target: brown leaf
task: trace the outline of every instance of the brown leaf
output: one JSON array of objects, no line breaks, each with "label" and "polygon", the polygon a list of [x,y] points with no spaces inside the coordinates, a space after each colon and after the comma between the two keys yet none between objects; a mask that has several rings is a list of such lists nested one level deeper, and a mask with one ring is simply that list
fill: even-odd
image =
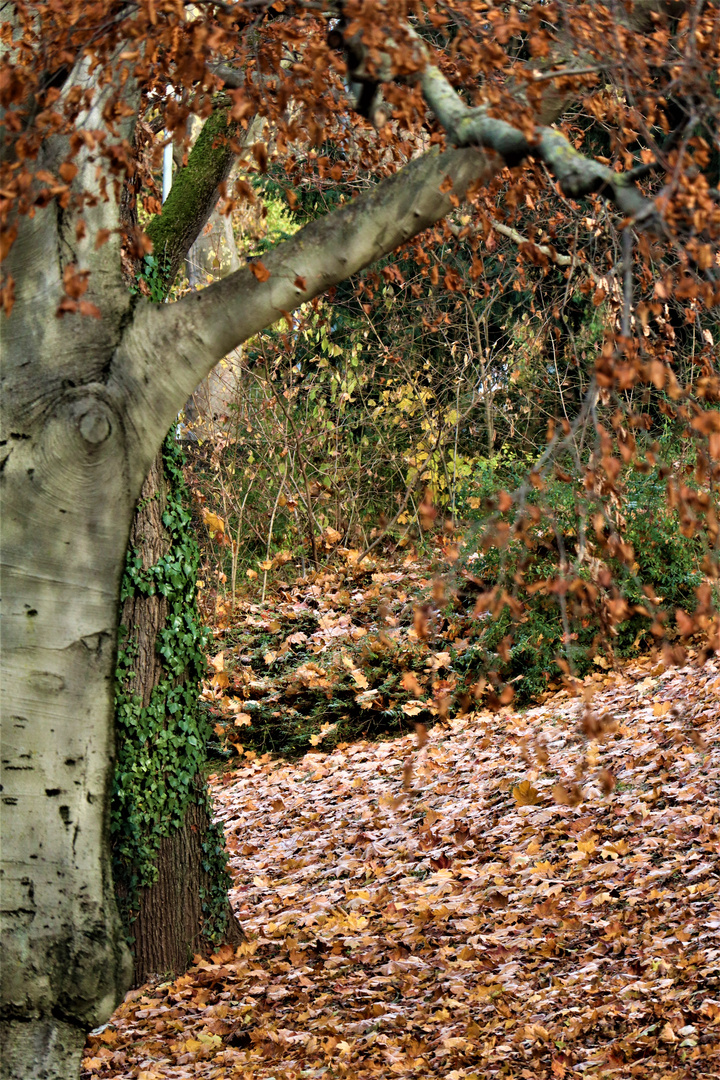
[{"label": "brown leaf", "polygon": [[15,301],[15,286],[14,279],[8,275],[0,288],[0,300],[5,316],[9,317],[12,311]]},{"label": "brown leaf", "polygon": [[67,264],[63,273],[63,284],[66,295],[72,299],[79,299],[88,289],[90,270],[84,270],[80,271],[74,264]]},{"label": "brown leaf", "polygon": [[556,804],[561,805],[568,805],[572,807],[578,806],[583,800],[583,794],[581,788],[576,783],[572,783],[566,786],[562,784],[555,784],[552,790],[552,797]]},{"label": "brown leaf", "polygon": [[413,672],[404,672],[401,678],[401,684],[403,688],[417,698],[421,697],[423,693],[423,689],[416,676]]},{"label": "brown leaf", "polygon": [[533,746],[537,762],[539,765],[544,766],[549,763],[549,754],[545,744],[541,739],[536,739]]},{"label": "brown leaf", "polygon": [[65,183],[69,183],[74,179],[78,172],[78,166],[71,162],[66,161],[61,164],[58,171],[60,176]]},{"label": "brown leaf", "polygon": [[266,144],[262,142],[257,142],[251,147],[251,151],[256,161],[261,172],[264,173],[267,171],[268,161],[268,149]]},{"label": "brown leaf", "polygon": [[270,272],[261,261],[257,261],[248,263],[250,270],[257,280],[262,283],[267,281],[270,277]]},{"label": "brown leaf", "polygon": [[515,801],[518,805],[523,806],[527,805],[532,806],[537,805],[539,801],[539,793],[530,782],[526,780],[515,786],[512,790],[512,794]]},{"label": "brown leaf", "polygon": [[614,776],[607,768],[602,769],[598,775],[598,781],[604,794],[609,795],[614,789],[616,785],[616,781]]},{"label": "brown leaf", "polygon": [[432,492],[427,488],[421,502],[418,507],[418,512],[423,530],[427,531],[432,528],[438,512],[436,507],[433,501]]}]

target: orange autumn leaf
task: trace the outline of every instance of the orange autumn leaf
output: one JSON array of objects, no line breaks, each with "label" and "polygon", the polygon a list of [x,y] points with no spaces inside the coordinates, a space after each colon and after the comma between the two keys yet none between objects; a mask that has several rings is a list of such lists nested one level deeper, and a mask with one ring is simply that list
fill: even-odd
[{"label": "orange autumn leaf", "polygon": [[251,272],[258,281],[262,283],[266,281],[270,278],[270,272],[261,261],[254,261],[249,263],[249,267]]}]

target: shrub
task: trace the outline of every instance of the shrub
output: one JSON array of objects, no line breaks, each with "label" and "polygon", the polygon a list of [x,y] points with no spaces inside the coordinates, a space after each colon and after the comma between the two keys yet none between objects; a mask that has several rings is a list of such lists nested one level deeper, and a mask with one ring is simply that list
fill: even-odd
[{"label": "shrub", "polygon": [[668,505],[660,468],[628,469],[621,479],[623,502],[610,508],[606,497],[590,495],[580,497],[570,484],[556,478],[546,483],[544,490],[529,492],[524,506],[498,516],[509,538],[504,547],[496,546],[498,515],[490,514],[488,501],[505,485],[510,488],[527,463],[514,461],[506,454],[486,463],[473,483],[475,494],[464,491],[465,511],[474,519],[477,532],[462,569],[482,591],[472,645],[456,662],[472,678],[486,673],[491,684],[512,684],[516,703],[526,704],[567,673],[582,677],[596,664],[608,668],[616,657],[626,657],[654,638],[673,634],[668,615],[677,608],[691,609],[695,602],[695,590],[700,583],[703,543],[698,535],[684,536],[677,512]]}]

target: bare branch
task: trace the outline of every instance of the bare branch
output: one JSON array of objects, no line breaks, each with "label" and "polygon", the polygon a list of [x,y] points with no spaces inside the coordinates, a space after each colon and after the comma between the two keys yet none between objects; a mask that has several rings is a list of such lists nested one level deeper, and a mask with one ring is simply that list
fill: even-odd
[{"label": "bare branch", "polygon": [[533,83],[537,83],[557,79],[567,79],[592,74],[598,74],[602,71],[608,69],[595,66],[588,66],[580,68],[567,68],[555,71],[550,71],[542,72],[535,69],[530,72],[531,78]]},{"label": "bare branch", "polygon": [[640,229],[657,232],[661,230],[661,220],[654,201],[644,196],[637,186],[624,175],[577,151],[561,132],[551,127],[536,128],[536,137],[532,142],[518,129],[506,121],[490,116],[486,107],[469,108],[436,66],[428,64],[423,73],[421,83],[424,97],[455,146],[477,145],[494,150],[501,155],[509,166],[517,165],[529,155],[542,160],[552,172],[564,193],[572,198],[598,193],[610,201]]}]

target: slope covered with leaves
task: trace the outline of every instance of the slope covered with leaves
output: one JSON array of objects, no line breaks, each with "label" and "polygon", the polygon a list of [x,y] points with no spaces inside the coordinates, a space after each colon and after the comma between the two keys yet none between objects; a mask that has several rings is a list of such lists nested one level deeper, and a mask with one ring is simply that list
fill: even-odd
[{"label": "slope covered with leaves", "polygon": [[370,736],[408,733],[418,721],[428,723],[468,704],[463,660],[470,643],[469,633],[478,626],[455,591],[447,590],[447,561],[438,560],[445,575],[440,578],[427,561],[412,553],[400,558],[358,559],[359,551],[341,548],[332,564],[307,579],[290,582],[276,581],[272,597],[263,604],[246,599],[234,613],[221,608],[213,615],[216,649],[202,695],[223,747],[245,756],[267,752],[296,755],[321,744],[325,751],[344,741]]},{"label": "slope covered with leaves", "polygon": [[445,1078],[615,1076],[679,1078],[720,1076],[719,733],[720,662],[691,655],[684,669],[666,669],[647,659],[622,672],[589,677],[579,698],[561,691],[526,713],[475,711],[419,733],[380,743],[360,742],[286,763],[263,755],[212,779],[218,815],[225,826],[234,880],[232,898],[248,934],[246,945],[197,961],[186,976],[135,991],[89,1043],[85,1063],[86,1077],[184,1078],[427,1077]]}]

